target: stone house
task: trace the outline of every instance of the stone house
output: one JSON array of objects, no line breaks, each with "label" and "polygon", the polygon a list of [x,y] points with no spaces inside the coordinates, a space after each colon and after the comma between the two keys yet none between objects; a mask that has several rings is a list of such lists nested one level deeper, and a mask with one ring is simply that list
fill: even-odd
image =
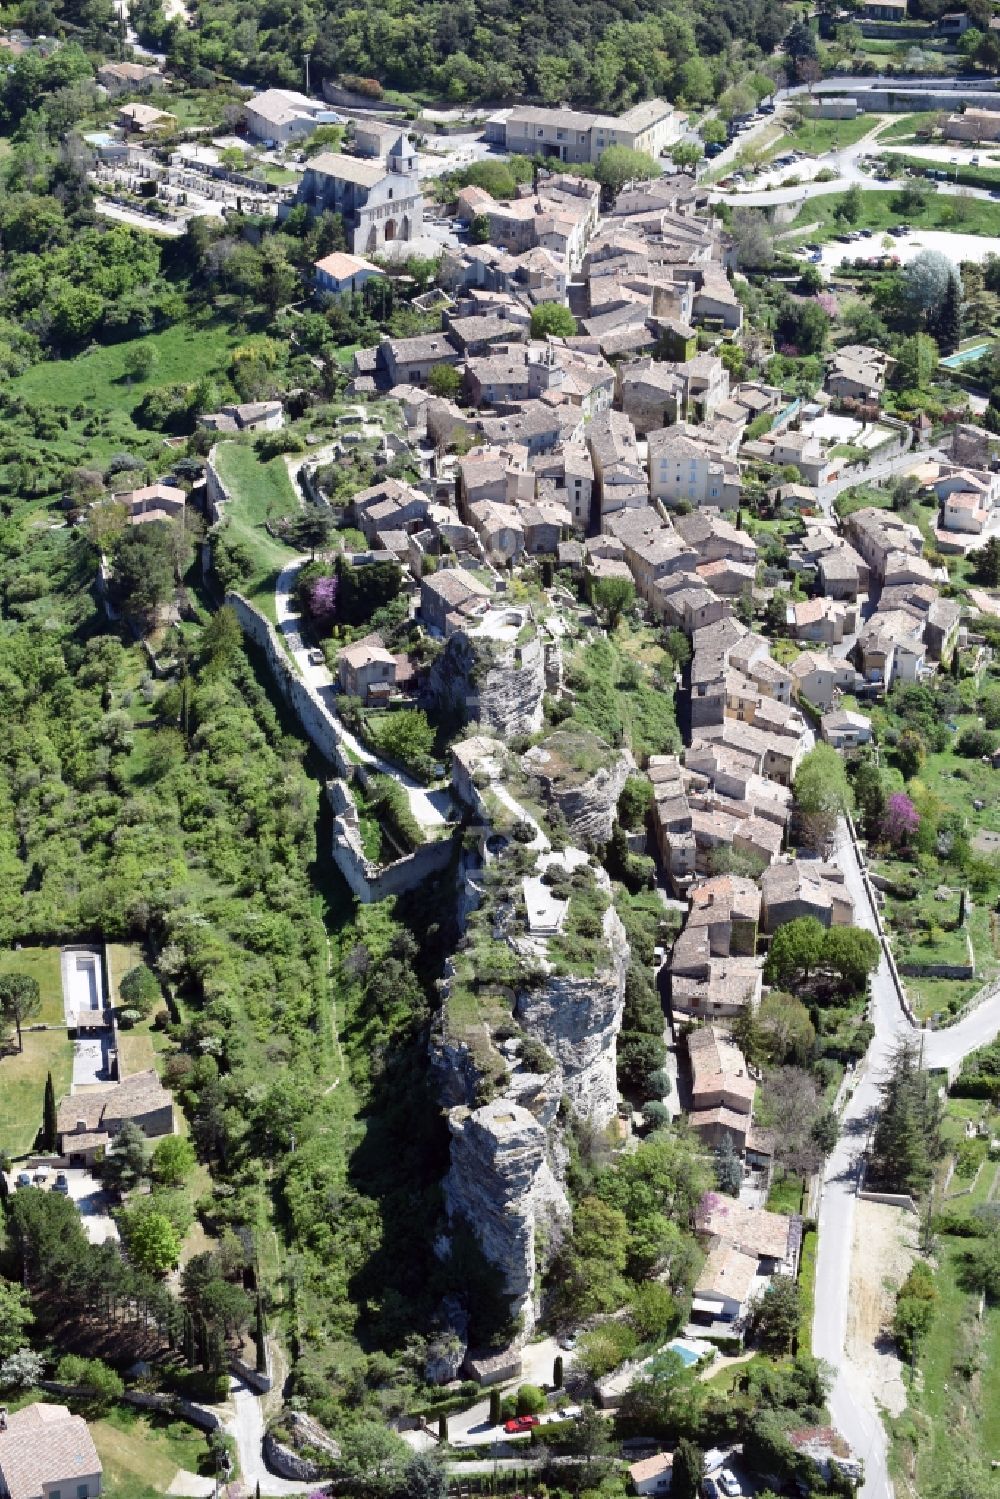
[{"label": "stone house", "polygon": [[341,252],[334,252],[314,263],[314,284],[318,293],[332,295],[360,292],[367,283],[376,278],[384,277],[385,273],[362,257]]},{"label": "stone house", "polygon": [[324,103],[292,90],[272,88],[252,97],[244,106],[247,133],[257,141],[284,146],[307,137],[321,124],[338,122],[341,118]]},{"label": "stone house", "polygon": [[491,595],[490,589],[462,567],[455,566],[424,574],[421,579],[420,614],[424,624],[446,638],[482,613]]},{"label": "stone house", "polygon": [[166,85],[166,74],[158,67],[150,67],[132,62],[107,62],[97,69],[97,83],[105,88],[109,97],[113,98],[124,93],[145,93]]},{"label": "stone house", "polygon": [[101,1494],[103,1468],[87,1423],[81,1416],[71,1414],[67,1407],[37,1400],[12,1414],[0,1406],[0,1493],[7,1499],[94,1499]]},{"label": "stone house", "polygon": [[825,384],[829,394],[834,397],[878,404],[885,386],[887,376],[897,362],[883,350],[863,345],[846,345],[836,351],[831,357]]},{"label": "stone house", "polygon": [[872,741],[873,737],[870,719],[866,715],[847,710],[838,710],[822,715],[820,729],[823,740],[842,752],[848,752]]},{"label": "stone house", "polygon": [[129,524],[133,526],[154,521],[170,522],[182,518],[185,512],[186,496],[182,489],[161,482],[116,495],[113,500],[127,510]]},{"label": "stone house", "polygon": [[846,887],[843,874],[836,866],[810,861],[797,860],[772,864],[761,876],[761,905],[763,930],[771,934],[790,921],[806,917],[815,917],[825,927],[853,924],[854,906]]},{"label": "stone house", "polygon": [[136,1125],[147,1137],[152,1138],[173,1133],[174,1123],[172,1095],[164,1089],[155,1070],[148,1069],[98,1092],[73,1095],[62,1100],[56,1112],[60,1154],[68,1158],[70,1165],[90,1166],[100,1153],[107,1150],[126,1122]]},{"label": "stone house", "polygon": [[799,655],[791,664],[790,669],[793,680],[793,693],[796,698],[802,697],[822,711],[828,711],[832,705],[835,689],[850,690],[854,685],[856,673],[851,663],[823,652],[807,652]]},{"label": "stone house", "polygon": [[338,680],[341,691],[367,704],[374,699],[383,699],[388,696],[396,681],[396,659],[386,650],[378,636],[341,649],[337,657]]},{"label": "stone house", "polygon": [[668,1453],[659,1453],[633,1463],[629,1468],[629,1478],[633,1492],[639,1496],[662,1495],[670,1492],[672,1481],[673,1455]]},{"label": "stone house", "polygon": [[654,99],[633,106],[619,116],[591,114],[564,108],[516,107],[503,119],[488,121],[486,136],[510,152],[530,156],[542,155],[569,163],[596,163],[605,149],[612,145],[621,145],[658,157],[666,147],[678,139],[682,130],[682,117],[665,101]]},{"label": "stone house", "polygon": [[853,634],[856,628],[856,610],[844,602],[824,597],[816,597],[787,605],[787,624],[794,638],[828,646],[840,643],[846,635]]}]

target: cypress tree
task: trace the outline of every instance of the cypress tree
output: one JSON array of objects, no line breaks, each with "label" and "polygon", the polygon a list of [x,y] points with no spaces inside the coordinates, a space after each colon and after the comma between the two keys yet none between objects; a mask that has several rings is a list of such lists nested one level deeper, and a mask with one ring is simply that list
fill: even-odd
[{"label": "cypress tree", "polygon": [[446,1445],[448,1442],[448,1420],[446,1414],[440,1414],[438,1422],[438,1437],[440,1445]]},{"label": "cypress tree", "polygon": [[196,1354],[193,1318],[189,1312],[185,1311],[183,1320],[182,1335],[182,1344],[184,1360],[189,1367],[194,1368],[196,1361]]},{"label": "cypress tree", "polygon": [[256,1302],[255,1337],[256,1367],[257,1373],[266,1373],[267,1366],[265,1334],[265,1322],[261,1295],[257,1295]]},{"label": "cypress tree", "polygon": [[501,1397],[499,1389],[492,1389],[490,1393],[489,1422],[490,1426],[495,1426],[499,1424],[501,1416]]},{"label": "cypress tree", "polygon": [[57,1124],[57,1115],[53,1081],[51,1072],[48,1072],[45,1085],[43,1112],[43,1148],[48,1151],[54,1151],[57,1146],[58,1133]]},{"label": "cypress tree", "polygon": [[949,278],[941,304],[934,314],[932,330],[942,354],[953,354],[957,349],[961,340],[961,289],[957,275],[953,273]]},{"label": "cypress tree", "polygon": [[553,1373],[553,1384],[554,1388],[559,1389],[563,1387],[564,1369],[564,1362],[561,1355],[557,1355],[554,1360]]}]

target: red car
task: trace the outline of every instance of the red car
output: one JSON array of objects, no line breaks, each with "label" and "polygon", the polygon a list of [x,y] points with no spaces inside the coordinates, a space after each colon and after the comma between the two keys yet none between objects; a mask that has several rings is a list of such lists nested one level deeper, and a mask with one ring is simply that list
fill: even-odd
[{"label": "red car", "polygon": [[539,1417],[535,1415],[525,1415],[512,1418],[504,1423],[504,1430],[509,1434],[523,1434],[528,1432],[535,1426],[540,1424]]}]

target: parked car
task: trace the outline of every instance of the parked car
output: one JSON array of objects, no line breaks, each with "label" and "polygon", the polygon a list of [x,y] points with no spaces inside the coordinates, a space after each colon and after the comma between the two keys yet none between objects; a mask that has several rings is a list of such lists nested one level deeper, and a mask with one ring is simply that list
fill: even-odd
[{"label": "parked car", "polygon": [[48,1179],[48,1171],[44,1169],[39,1169],[34,1172],[32,1180],[34,1185],[39,1186],[44,1186]]},{"label": "parked car", "polygon": [[725,148],[720,142],[714,142],[707,145],[704,152],[706,158],[711,159],[718,156]]},{"label": "parked car", "polygon": [[52,1190],[62,1195],[69,1196],[69,1187],[68,1180],[65,1174],[61,1172],[57,1174]]},{"label": "parked car", "polygon": [[730,1499],[739,1499],[742,1493],[740,1483],[731,1469],[723,1469],[719,1477],[718,1482],[724,1494]]},{"label": "parked car", "polygon": [[307,659],[309,664],[319,666],[325,664],[325,655],[321,648],[312,648],[307,653]]},{"label": "parked car", "polygon": [[529,1432],[534,1427],[540,1425],[540,1418],[535,1415],[523,1415],[509,1419],[504,1424],[504,1431],[509,1434],[521,1434]]},{"label": "parked car", "polygon": [[32,1183],[30,1175],[26,1172],[23,1171],[18,1173],[17,1180],[17,1188],[26,1188],[31,1187]]},{"label": "parked car", "polygon": [[719,1499],[719,1491],[716,1480],[711,1477],[704,1477],[702,1484],[702,1491],[703,1499]]},{"label": "parked car", "polygon": [[559,1347],[565,1351],[572,1351],[575,1349],[577,1340],[574,1334],[569,1333],[559,1337]]}]

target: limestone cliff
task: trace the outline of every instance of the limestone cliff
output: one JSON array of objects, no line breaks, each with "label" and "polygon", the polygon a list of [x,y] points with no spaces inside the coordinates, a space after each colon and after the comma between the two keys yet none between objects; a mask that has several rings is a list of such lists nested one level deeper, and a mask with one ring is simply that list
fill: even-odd
[{"label": "limestone cliff", "polygon": [[425,690],[429,699],[442,711],[459,716],[462,721],[478,720],[482,728],[503,738],[536,732],[542,721],[542,701],[546,686],[546,653],[539,638],[533,634],[523,642],[481,634],[458,632],[450,637],[445,648],[432,665]]},{"label": "limestone cliff", "polygon": [[534,1323],[534,1302],[540,1238],[548,1245],[557,1241],[570,1217],[569,1203],[549,1164],[546,1130],[527,1109],[504,1098],[495,1100],[473,1111],[461,1107],[450,1111],[451,1165],[443,1186],[450,1218],[463,1218],[473,1230],[486,1257],[502,1272],[505,1295],[510,1299],[512,1315],[520,1317],[526,1334]]},{"label": "limestone cliff", "polygon": [[[467,930],[446,971],[440,1016],[432,1046],[432,1061],[439,1099],[448,1110],[453,1145],[445,1192],[449,1216],[466,1220],[489,1259],[501,1270],[526,1337],[535,1322],[540,1274],[561,1240],[570,1213],[562,1184],[568,1152],[559,1117],[560,1102],[567,1098],[577,1114],[603,1129],[614,1119],[617,1110],[616,1045],[622,1017],[628,945],[605,872],[578,848],[554,853],[540,828],[530,848],[492,835],[483,839],[483,863],[466,867],[475,894],[465,903]],[[503,756],[484,753],[490,742],[479,738],[456,748],[456,761],[474,769],[476,800],[482,813],[500,791],[516,825],[528,816],[497,778],[503,776]]]},{"label": "limestone cliff", "polygon": [[561,813],[575,842],[593,845],[607,843],[610,838],[618,801],[628,775],[636,766],[628,749],[615,749],[595,733],[560,729],[550,734],[539,744],[528,750],[522,758],[523,770],[538,782],[543,798]]}]

